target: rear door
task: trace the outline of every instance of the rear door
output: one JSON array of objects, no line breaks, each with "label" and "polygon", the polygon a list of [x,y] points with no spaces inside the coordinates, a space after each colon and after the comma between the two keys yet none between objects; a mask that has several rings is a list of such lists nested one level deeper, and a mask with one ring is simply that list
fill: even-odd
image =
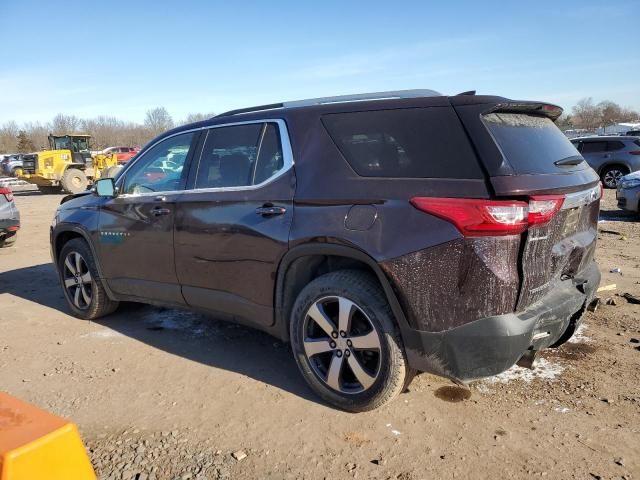
[{"label": "rear door", "polygon": [[603,140],[585,140],[580,143],[579,151],[592,168],[599,172],[602,166],[606,163],[607,153],[607,142]]},{"label": "rear door", "polygon": [[556,107],[535,104],[527,105],[520,102],[515,106],[489,104],[469,105],[457,108],[489,174],[491,185],[497,197],[524,198],[531,202],[562,198],[561,208],[548,223],[528,228],[522,255],[522,284],[517,309],[522,310],[544,296],[557,282],[571,280],[578,284],[593,266],[601,190],[598,176],[563,133],[556,127],[547,111]]},{"label": "rear door", "polygon": [[189,181],[189,188],[178,200],[175,234],[175,248],[177,275],[182,287],[183,296],[189,305],[229,315],[240,321],[266,325],[273,324],[273,302],[275,275],[278,263],[288,248],[289,233],[293,215],[293,198],[295,181],[292,156],[285,123],[279,119],[218,126],[207,131],[198,165]]}]

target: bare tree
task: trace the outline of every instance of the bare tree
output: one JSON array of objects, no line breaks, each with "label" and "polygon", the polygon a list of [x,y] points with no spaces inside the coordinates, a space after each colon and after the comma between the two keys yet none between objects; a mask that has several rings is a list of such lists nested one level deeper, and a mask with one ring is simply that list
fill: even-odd
[{"label": "bare tree", "polygon": [[16,149],[18,153],[29,153],[34,151],[35,147],[32,140],[28,137],[26,132],[24,130],[20,130],[17,136],[17,140]]},{"label": "bare tree", "polygon": [[600,126],[601,120],[601,112],[599,107],[595,105],[592,98],[590,97],[579,100],[572,110],[573,123],[578,128],[591,129],[595,129]]},{"label": "bare tree", "polygon": [[[16,153],[18,149],[18,136],[21,130],[24,134],[21,148],[36,151],[48,149],[48,134],[83,133],[92,135],[91,149],[99,150],[112,146],[142,146],[159,134],[173,126],[173,122],[170,115],[163,107],[148,111],[144,125],[119,119],[111,116],[102,116],[86,119],[79,118],[72,115],[58,114],[49,123],[29,122],[19,124],[14,121],[8,121],[0,126],[0,153]],[[189,123],[210,118],[213,114],[192,113],[184,121]]]},{"label": "bare tree", "polygon": [[564,113],[556,120],[556,125],[562,130],[564,131],[569,129],[574,128],[573,119],[572,115]]},{"label": "bare tree", "polygon": [[180,125],[183,125],[202,121],[207,120],[211,118],[216,114],[212,113],[189,113],[183,121],[179,122]]},{"label": "bare tree", "polygon": [[78,133],[78,130],[81,126],[81,121],[78,117],[71,115],[65,115],[59,112],[53,119],[50,125],[51,132],[55,134],[63,134]]},{"label": "bare tree", "polygon": [[19,132],[19,127],[15,121],[10,121],[3,124],[0,128],[0,153],[17,153],[17,136]]},{"label": "bare tree", "polygon": [[163,132],[170,129],[174,126],[172,118],[168,112],[164,107],[157,107],[147,111],[146,114],[144,125],[149,129],[153,136],[158,135]]}]

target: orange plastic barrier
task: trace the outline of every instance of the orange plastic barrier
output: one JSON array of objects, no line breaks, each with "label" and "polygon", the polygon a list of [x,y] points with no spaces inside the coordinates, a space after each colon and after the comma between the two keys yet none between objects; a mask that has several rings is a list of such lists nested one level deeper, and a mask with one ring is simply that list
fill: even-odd
[{"label": "orange plastic barrier", "polygon": [[95,480],[96,476],[85,450],[76,426],[62,418],[58,417],[19,400],[0,391],[0,480]]}]

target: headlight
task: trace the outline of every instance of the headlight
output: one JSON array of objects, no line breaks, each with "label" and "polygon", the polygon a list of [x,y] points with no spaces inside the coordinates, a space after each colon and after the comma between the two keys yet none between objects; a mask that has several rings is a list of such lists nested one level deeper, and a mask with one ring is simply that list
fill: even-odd
[{"label": "headlight", "polygon": [[622,180],[621,184],[621,188],[624,189],[634,188],[640,186],[640,178],[632,178],[634,179]]}]

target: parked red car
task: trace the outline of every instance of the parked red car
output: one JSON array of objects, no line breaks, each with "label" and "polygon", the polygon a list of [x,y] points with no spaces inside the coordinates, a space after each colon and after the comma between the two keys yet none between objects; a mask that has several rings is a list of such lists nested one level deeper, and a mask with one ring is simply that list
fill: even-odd
[{"label": "parked red car", "polygon": [[139,148],[135,147],[108,147],[101,152],[104,154],[115,154],[119,164],[123,164],[125,163],[139,152]]}]

